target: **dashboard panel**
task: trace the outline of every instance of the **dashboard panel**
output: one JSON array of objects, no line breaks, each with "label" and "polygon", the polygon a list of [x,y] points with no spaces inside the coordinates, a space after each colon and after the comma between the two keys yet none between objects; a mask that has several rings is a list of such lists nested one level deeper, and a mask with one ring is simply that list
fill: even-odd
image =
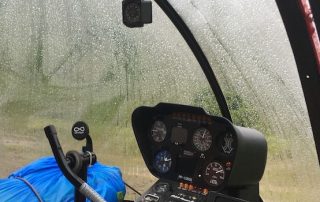
[{"label": "dashboard panel", "polygon": [[208,187],[212,190],[217,190],[223,186],[229,177],[236,149],[237,141],[231,126],[227,121],[222,119],[218,120],[204,114],[195,114],[184,112],[175,112],[168,114],[158,114],[151,117],[152,122],[148,131],[147,136],[153,158],[152,167],[155,174],[160,177],[167,177],[183,181],[190,182],[203,187]]},{"label": "dashboard panel", "polygon": [[265,139],[262,134],[255,130],[241,127],[233,125],[230,121],[222,117],[212,116],[208,114],[201,108],[182,105],[161,103],[154,107],[139,107],[133,112],[132,119],[133,128],[141,153],[150,172],[155,176],[161,180],[166,180],[175,183],[177,189],[190,191],[194,193],[205,195],[212,191],[217,192],[222,192],[228,188],[253,184],[257,184],[262,177],[265,165],[267,148]]}]

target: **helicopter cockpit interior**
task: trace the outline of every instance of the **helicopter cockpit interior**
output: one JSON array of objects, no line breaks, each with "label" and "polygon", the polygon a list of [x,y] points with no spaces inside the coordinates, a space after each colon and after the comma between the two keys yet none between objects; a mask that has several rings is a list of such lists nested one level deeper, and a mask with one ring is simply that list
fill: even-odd
[{"label": "helicopter cockpit interior", "polygon": [[[130,0],[116,1],[94,0],[51,1],[41,0],[1,0],[0,5],[0,158],[0,201],[11,202],[27,197],[23,201],[68,201],[83,202],[87,200],[102,202],[132,201],[139,202],[240,202],[283,201],[316,201],[320,183],[319,163],[320,145],[320,47],[319,36],[320,18],[317,0],[231,0],[227,1],[211,0]],[[42,164],[46,169],[32,167],[29,163],[45,156],[50,156]],[[24,177],[23,165],[37,177]],[[17,187],[13,186],[16,181],[22,183]],[[80,153],[74,148],[83,148]]]}]

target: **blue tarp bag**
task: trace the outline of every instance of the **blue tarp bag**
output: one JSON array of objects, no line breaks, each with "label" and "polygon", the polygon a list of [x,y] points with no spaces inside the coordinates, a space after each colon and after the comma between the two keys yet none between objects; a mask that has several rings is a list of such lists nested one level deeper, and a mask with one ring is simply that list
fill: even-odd
[{"label": "blue tarp bag", "polygon": [[[74,187],[63,175],[58,166],[54,157],[45,157],[35,161],[11,174],[7,179],[0,179],[0,202],[36,202],[41,201],[37,198],[40,197],[43,202],[74,202]],[[102,196],[106,200],[109,202],[117,202],[123,200],[125,193],[125,187],[120,170],[119,168],[115,167],[106,166],[98,162],[89,168],[88,169],[88,184]]]}]

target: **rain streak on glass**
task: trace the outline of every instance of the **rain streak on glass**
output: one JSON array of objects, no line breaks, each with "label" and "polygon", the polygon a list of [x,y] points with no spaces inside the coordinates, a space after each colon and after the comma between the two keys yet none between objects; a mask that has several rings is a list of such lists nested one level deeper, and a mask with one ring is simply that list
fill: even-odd
[{"label": "rain streak on glass", "polygon": [[[175,0],[168,0],[181,16],[191,30],[207,57],[215,73],[227,100],[234,123],[242,126],[254,128],[262,132],[266,137],[268,144],[268,163],[259,189],[264,201],[318,201],[318,195],[320,184],[320,174],[316,151],[308,115],[300,82],[295,62],[285,29],[275,1],[263,0],[230,0],[226,1],[214,0],[189,0],[185,1]],[[214,109],[210,103],[203,101],[204,105],[210,106],[209,108]]]},{"label": "rain streak on glass", "polygon": [[[100,162],[120,167],[125,180],[141,192],[150,186],[156,179],[150,175],[144,164],[131,127],[131,113],[137,107],[143,105],[153,106],[160,102],[168,102],[202,106],[209,101],[215,106],[214,98],[199,65],[181,36],[164,13],[154,4],[153,24],[148,25],[141,29],[129,29],[122,24],[121,1],[89,0],[0,0],[0,147],[3,151],[0,155],[1,162],[0,177],[7,177],[9,173],[38,158],[52,154],[42,128],[49,124],[54,124],[60,134],[59,139],[65,151],[81,148],[81,144],[74,141],[69,130],[76,121],[82,120],[89,124],[95,152]],[[127,199],[135,199],[134,194],[129,191]],[[210,111],[217,114],[219,109]]]}]

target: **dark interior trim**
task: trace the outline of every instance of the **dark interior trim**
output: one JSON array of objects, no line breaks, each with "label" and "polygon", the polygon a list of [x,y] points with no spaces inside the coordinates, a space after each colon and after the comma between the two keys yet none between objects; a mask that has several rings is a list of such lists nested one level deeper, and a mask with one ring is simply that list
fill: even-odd
[{"label": "dark interior trim", "polygon": [[319,33],[320,35],[320,1],[318,0],[309,0],[312,10],[314,19],[315,22],[317,27],[317,31],[319,36],[320,37]]},{"label": "dark interior trim", "polygon": [[209,83],[212,90],[215,95],[217,101],[221,112],[224,117],[228,119],[232,122],[231,114],[230,113],[226,100],[222,91],[215,75],[204,53],[189,28],[178,14],[166,0],[155,0],[155,1],[165,13],[179,31],[189,46],[199,63]]},{"label": "dark interior trim", "polygon": [[[306,102],[308,110],[310,121],[312,128],[318,156],[319,164],[320,162],[320,94],[320,76],[317,69],[317,62],[314,53],[312,43],[310,39],[306,24],[299,5],[299,0],[276,0],[277,4],[285,26],[293,52],[297,66]],[[319,5],[320,3],[315,3],[316,0],[312,0],[313,4],[312,5]],[[317,11],[317,16],[319,13]],[[319,6],[316,8],[319,9]],[[318,24],[319,27],[319,21]]]}]

